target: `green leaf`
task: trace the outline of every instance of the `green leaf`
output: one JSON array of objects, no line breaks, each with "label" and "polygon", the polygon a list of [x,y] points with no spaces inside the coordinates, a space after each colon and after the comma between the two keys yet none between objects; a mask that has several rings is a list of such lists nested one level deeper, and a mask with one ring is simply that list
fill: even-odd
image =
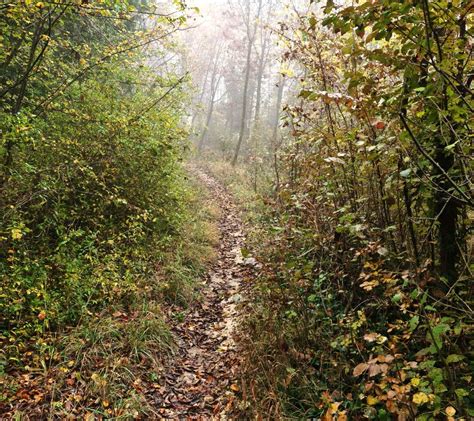
[{"label": "green leaf", "polygon": [[454,363],[461,361],[466,358],[465,357],[465,356],[457,354],[451,354],[446,358],[446,362],[447,364]]},{"label": "green leaf", "polygon": [[403,295],[400,293],[395,294],[392,298],[392,302],[397,303],[401,300]]},{"label": "green leaf", "polygon": [[242,254],[243,258],[248,258],[250,255],[250,251],[246,248],[242,247],[240,250],[241,254]]},{"label": "green leaf", "polygon": [[456,395],[460,398],[462,398],[468,396],[469,396],[469,392],[465,389],[459,388],[455,390]]},{"label": "green leaf", "polygon": [[413,332],[415,330],[419,323],[419,317],[417,314],[410,319],[409,324],[410,331]]},{"label": "green leaf", "polygon": [[301,90],[299,94],[299,97],[306,99],[314,99],[314,93],[312,91],[308,90]]},{"label": "green leaf", "polygon": [[442,323],[439,324],[431,328],[431,332],[427,332],[427,339],[431,342],[438,348],[442,348],[443,344],[443,341],[442,336],[447,332],[450,330],[450,326],[446,324]]}]

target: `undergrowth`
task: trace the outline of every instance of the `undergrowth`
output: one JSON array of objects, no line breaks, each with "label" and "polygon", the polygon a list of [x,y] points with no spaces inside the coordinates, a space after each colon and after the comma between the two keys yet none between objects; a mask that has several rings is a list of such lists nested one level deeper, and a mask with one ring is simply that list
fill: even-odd
[{"label": "undergrowth", "polygon": [[[408,270],[403,259],[387,250],[379,240],[349,234],[338,241],[331,230],[330,219],[314,228],[312,222],[317,218],[310,209],[304,209],[298,201],[298,197],[288,185],[275,196],[270,190],[257,197],[251,191],[245,167],[237,169],[234,176],[229,176],[225,164],[210,163],[209,168],[227,184],[247,211],[248,221],[252,226],[246,246],[263,265],[256,279],[251,280],[250,299],[244,311],[245,320],[241,330],[244,359],[243,381],[245,388],[242,417],[262,419],[317,419],[332,420],[365,419],[388,420],[395,416],[400,420],[468,419],[472,415],[472,323],[465,279],[460,279],[448,296],[434,297],[427,288],[435,275],[426,267],[421,267],[418,272]],[[259,208],[259,218],[248,210]],[[319,212],[323,212],[324,199],[320,198]]]},{"label": "undergrowth", "polygon": [[161,387],[162,364],[165,359],[172,358],[175,347],[166,319],[174,316],[166,311],[167,303],[177,303],[185,307],[191,301],[200,298],[196,282],[215,257],[215,250],[218,240],[217,220],[219,211],[206,190],[195,182],[187,181],[188,187],[181,188],[182,212],[180,225],[165,247],[154,250],[150,258],[154,263],[152,269],[135,278],[133,287],[108,299],[100,309],[86,308],[76,323],[57,329],[43,327],[42,331],[37,334],[34,341],[24,342],[12,365],[12,354],[5,354],[10,348],[3,348],[3,357],[10,362],[0,381],[2,413],[14,419],[33,419],[49,417],[63,419],[67,417],[129,419],[136,417],[160,417],[154,410],[153,392]]}]

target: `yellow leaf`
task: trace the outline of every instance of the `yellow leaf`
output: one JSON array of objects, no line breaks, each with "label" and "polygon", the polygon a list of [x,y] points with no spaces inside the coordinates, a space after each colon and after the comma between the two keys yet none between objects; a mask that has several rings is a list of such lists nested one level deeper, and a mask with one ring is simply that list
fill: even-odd
[{"label": "yellow leaf", "polygon": [[334,414],[337,411],[339,406],[340,406],[341,402],[335,402],[331,404],[331,407],[330,407]]},{"label": "yellow leaf", "polygon": [[234,392],[238,392],[240,389],[238,385],[236,384],[232,384],[230,387]]},{"label": "yellow leaf", "polygon": [[427,394],[422,392],[417,392],[419,393],[414,394],[412,399],[415,404],[420,405],[424,404],[429,402],[429,398]]},{"label": "yellow leaf", "polygon": [[410,383],[414,386],[417,387],[419,385],[420,381],[420,379],[418,378],[412,378]]},{"label": "yellow leaf", "polygon": [[17,240],[21,239],[23,236],[22,230],[15,228],[11,230],[11,233],[12,239]]},{"label": "yellow leaf", "polygon": [[366,400],[367,400],[367,404],[371,406],[372,406],[376,405],[379,401],[376,397],[369,395]]},{"label": "yellow leaf", "polygon": [[341,412],[338,416],[337,421],[347,421],[348,419],[347,415],[346,414],[344,410],[343,412]]}]

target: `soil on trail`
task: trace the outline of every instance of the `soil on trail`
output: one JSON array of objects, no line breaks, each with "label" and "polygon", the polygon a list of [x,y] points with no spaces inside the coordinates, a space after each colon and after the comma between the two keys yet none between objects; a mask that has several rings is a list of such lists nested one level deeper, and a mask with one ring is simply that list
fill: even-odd
[{"label": "soil on trail", "polygon": [[178,348],[174,357],[163,370],[165,381],[160,390],[160,402],[158,411],[163,418],[192,420],[231,419],[239,394],[238,374],[239,360],[233,335],[238,318],[237,306],[242,299],[241,292],[241,280],[247,276],[253,264],[252,259],[243,259],[240,251],[243,241],[242,223],[239,218],[237,209],[228,193],[217,181],[200,170],[192,169],[192,175],[198,178],[210,191],[221,210],[219,226],[220,232],[220,240],[217,259],[202,282],[201,299],[188,310],[183,320],[171,322]]}]

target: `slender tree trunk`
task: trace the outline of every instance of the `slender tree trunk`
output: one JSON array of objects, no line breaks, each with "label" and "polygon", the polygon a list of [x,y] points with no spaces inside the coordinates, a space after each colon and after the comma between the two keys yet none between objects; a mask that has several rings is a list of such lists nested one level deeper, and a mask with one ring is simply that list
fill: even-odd
[{"label": "slender tree trunk", "polygon": [[247,107],[248,103],[248,90],[249,86],[251,57],[253,42],[253,38],[248,38],[247,53],[245,74],[243,95],[242,110],[242,114],[240,123],[239,136],[232,162],[232,166],[235,166],[237,162],[242,143],[244,138],[246,126]]},{"label": "slender tree trunk", "polygon": [[[205,93],[207,85],[207,82],[211,66],[212,60],[212,58],[211,58],[207,67],[203,82],[202,88],[200,94],[198,102],[198,104],[201,104],[203,100]],[[191,123],[191,131],[195,125],[195,121],[200,111],[196,111],[193,115]]]},{"label": "slender tree trunk", "polygon": [[[36,52],[39,45],[41,35],[43,31],[44,25],[43,20],[37,23],[32,39],[32,43],[30,49],[28,61],[23,78],[21,80],[16,98],[12,108],[12,114],[18,114],[22,107],[26,92],[29,80],[29,75],[33,68],[34,67]],[[5,155],[4,166],[5,180],[10,174],[13,161],[13,148],[14,144],[11,135],[5,146]]]},{"label": "slender tree trunk", "polygon": [[203,148],[205,141],[208,129],[211,121],[214,108],[214,101],[215,93],[214,91],[211,98],[210,105],[208,111],[205,125],[203,128],[200,139],[198,149],[199,152],[201,152]]},{"label": "slender tree trunk", "polygon": [[211,93],[210,101],[207,116],[205,125],[203,128],[200,139],[198,149],[200,153],[203,148],[206,137],[208,130],[212,117],[215,101],[215,97],[221,77],[217,78],[218,70],[218,65],[220,54],[220,47],[216,54],[210,83]]},{"label": "slender tree trunk", "polygon": [[[242,102],[243,106],[239,132],[239,136],[232,162],[232,166],[236,165],[246,130],[246,123],[247,113],[248,97],[251,63],[252,51],[257,29],[257,22],[251,22],[251,17],[250,4],[247,2],[247,22],[246,20],[248,42],[247,47],[247,52],[245,73],[243,97],[243,101]],[[259,0],[258,5],[257,13],[255,17],[257,19],[260,17],[263,0]]]},{"label": "slender tree trunk", "polygon": [[268,37],[265,37],[263,42],[259,59],[257,77],[256,99],[255,114],[255,125],[257,126],[260,119],[262,88],[263,75],[264,71],[267,51]]},{"label": "slender tree trunk", "polygon": [[281,75],[278,84],[278,90],[274,116],[273,123],[273,130],[272,137],[271,141],[273,146],[273,161],[276,180],[276,184],[275,189],[278,193],[280,186],[280,179],[279,172],[277,155],[278,145],[278,131],[280,116],[281,107],[283,98],[285,80]]}]

